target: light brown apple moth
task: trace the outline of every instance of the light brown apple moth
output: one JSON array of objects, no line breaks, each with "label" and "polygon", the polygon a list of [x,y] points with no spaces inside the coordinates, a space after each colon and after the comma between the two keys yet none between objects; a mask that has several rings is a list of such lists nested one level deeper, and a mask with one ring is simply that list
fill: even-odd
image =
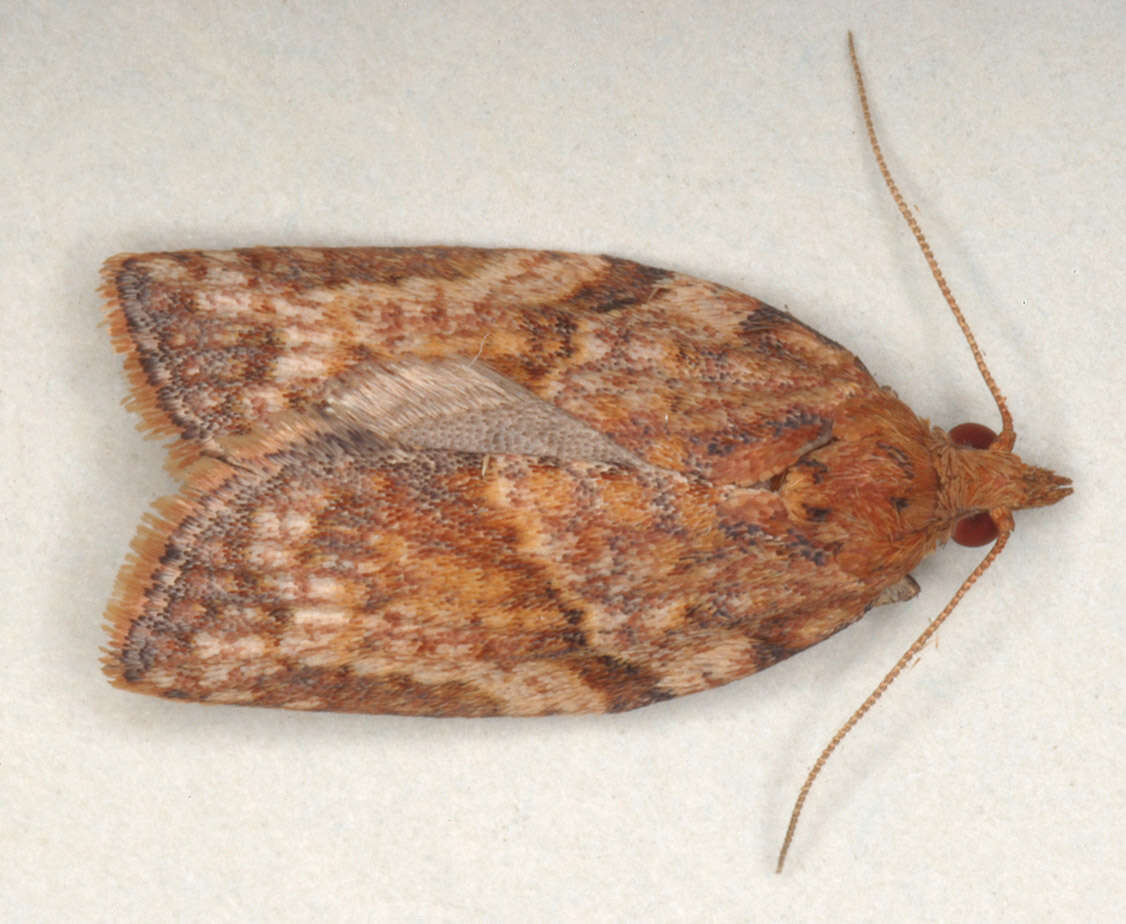
[{"label": "light brown apple moth", "polygon": [[968,541],[1008,534],[1011,510],[1054,503],[1069,492],[1068,480],[1020,461],[1003,399],[1001,436],[974,426],[946,432],[919,418],[844,348],[785,313],[723,286],[621,259],[544,251],[442,247],[325,249],[281,247],[115,256],[103,269],[113,343],[124,355],[135,409],[148,432],[176,438],[170,462],[185,484],[143,523],[109,605],[106,672],[116,686],[174,699],[306,709],[441,716],[537,715],[626,710],[723,684],[761,670],[845,628],[874,606],[910,598],[918,591],[909,571],[951,535]]}]

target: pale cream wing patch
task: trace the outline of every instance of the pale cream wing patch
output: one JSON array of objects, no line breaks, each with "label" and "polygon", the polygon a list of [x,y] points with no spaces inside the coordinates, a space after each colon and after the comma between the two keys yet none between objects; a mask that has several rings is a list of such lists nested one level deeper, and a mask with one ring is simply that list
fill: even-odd
[{"label": "pale cream wing patch", "polygon": [[549,403],[476,360],[457,358],[426,359],[409,358],[394,362],[368,362],[356,367],[327,387],[325,399],[311,412],[286,411],[271,418],[250,434],[217,441],[219,448],[214,455],[246,461],[325,433],[360,433],[405,448],[607,462],[639,467],[647,463],[589,425]]}]

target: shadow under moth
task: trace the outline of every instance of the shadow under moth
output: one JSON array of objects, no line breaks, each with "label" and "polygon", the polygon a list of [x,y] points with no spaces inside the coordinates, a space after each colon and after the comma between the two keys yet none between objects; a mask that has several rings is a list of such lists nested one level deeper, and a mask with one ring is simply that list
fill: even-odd
[{"label": "shadow under moth", "polygon": [[[439,716],[539,715],[627,710],[717,686],[759,671],[847,627],[874,606],[909,599],[919,590],[909,571],[949,537],[974,544],[1001,538],[958,595],[827,748],[803,788],[790,828],[823,761],[1005,543],[1015,509],[1054,503],[1070,492],[1069,481],[1014,456],[1011,418],[955,305],[950,301],[1002,413],[1001,434],[970,424],[946,432],[918,417],[844,348],[784,312],[720,285],[621,259],[546,251],[436,247],[401,248],[262,248],[115,256],[102,270],[113,344],[125,357],[133,408],[150,434],[176,437],[169,465],[184,478],[180,494],[160,501],[140,528],[109,603],[105,671],[115,686],[172,699],[304,709]],[[878,152],[861,83],[861,101],[877,158],[945,293],[947,289]]]}]

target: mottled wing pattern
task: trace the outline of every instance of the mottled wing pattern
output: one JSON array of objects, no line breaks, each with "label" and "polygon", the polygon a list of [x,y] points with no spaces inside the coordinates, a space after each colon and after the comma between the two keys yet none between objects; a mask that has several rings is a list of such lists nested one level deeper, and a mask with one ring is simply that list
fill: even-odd
[{"label": "mottled wing pattern", "polygon": [[[536,714],[627,709],[728,682],[814,644],[858,618],[900,573],[875,581],[841,567],[844,534],[826,510],[786,498],[779,478],[812,447],[825,445],[849,402],[883,396],[855,356],[780,311],[718,285],[612,258],[532,251],[449,248],[310,250],[276,249],[116,256],[104,269],[113,335],[130,371],[133,405],[151,431],[180,435],[173,457],[186,469],[186,486],[143,525],[110,604],[106,672],[120,686],[171,697],[299,708],[442,715]],[[815,496],[822,475],[815,464],[795,477]]]},{"label": "mottled wing pattern", "polygon": [[270,456],[252,470],[204,461],[183,494],[163,503],[133,544],[136,553],[119,580],[105,669],[121,687],[173,698],[311,709],[438,715],[527,715],[624,710],[724,683],[762,668],[831,634],[861,615],[870,592],[812,547],[795,548],[783,504],[774,492],[715,485],[678,473],[612,464],[399,449],[356,434],[324,436]]},{"label": "mottled wing pattern", "polygon": [[624,450],[654,465],[736,484],[764,483],[825,437],[840,403],[877,387],[856,356],[782,312],[723,286],[616,258],[541,251],[427,247],[324,249],[276,248],[118,256],[107,262],[104,273],[114,343],[125,354],[134,392],[131,404],[151,431],[181,436],[173,457],[182,464],[237,437],[269,432],[274,414],[318,408],[354,370],[407,359],[475,361],[600,432]]}]

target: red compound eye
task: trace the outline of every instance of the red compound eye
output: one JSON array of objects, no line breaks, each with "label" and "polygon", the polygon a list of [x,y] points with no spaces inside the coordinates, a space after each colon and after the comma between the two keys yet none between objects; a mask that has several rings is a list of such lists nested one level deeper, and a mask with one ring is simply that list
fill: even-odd
[{"label": "red compound eye", "polygon": [[975,423],[962,423],[949,431],[949,437],[956,445],[967,448],[986,449],[996,440],[997,434],[989,428],[983,425]]},{"label": "red compound eye", "polygon": [[955,542],[963,546],[974,547],[985,545],[995,540],[999,534],[998,528],[988,513],[983,512],[964,517],[955,524],[952,535]]}]

